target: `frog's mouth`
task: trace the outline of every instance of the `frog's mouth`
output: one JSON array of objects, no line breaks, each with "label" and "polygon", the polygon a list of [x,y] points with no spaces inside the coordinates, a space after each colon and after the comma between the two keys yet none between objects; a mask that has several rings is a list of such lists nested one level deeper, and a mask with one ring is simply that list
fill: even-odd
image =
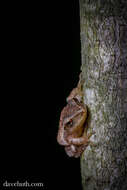
[{"label": "frog's mouth", "polygon": [[63,126],[61,129],[61,131],[59,131],[57,137],[57,141],[60,145],[64,145],[65,146],[69,145],[65,139],[64,135],[65,133],[64,134],[65,131]]}]

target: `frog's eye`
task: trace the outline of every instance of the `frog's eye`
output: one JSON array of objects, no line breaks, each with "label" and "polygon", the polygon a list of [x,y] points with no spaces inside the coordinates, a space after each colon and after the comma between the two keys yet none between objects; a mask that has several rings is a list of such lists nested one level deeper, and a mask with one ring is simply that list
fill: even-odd
[{"label": "frog's eye", "polygon": [[68,123],[67,121],[67,126],[72,127],[73,125],[73,120],[71,119]]},{"label": "frog's eye", "polygon": [[74,103],[78,104],[80,106],[81,105],[79,99],[75,98],[72,99],[76,102]]}]

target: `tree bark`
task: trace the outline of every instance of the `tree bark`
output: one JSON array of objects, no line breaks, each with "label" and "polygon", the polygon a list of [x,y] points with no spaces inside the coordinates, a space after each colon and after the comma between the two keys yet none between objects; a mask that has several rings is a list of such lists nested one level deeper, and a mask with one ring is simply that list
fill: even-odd
[{"label": "tree bark", "polygon": [[81,160],[81,170],[83,190],[127,190],[127,1],[125,0],[79,0],[80,4],[80,12],[81,44],[82,66],[81,66],[83,83],[84,102],[88,107],[88,133],[94,130],[95,134],[90,139],[97,146],[88,146],[82,155]]}]

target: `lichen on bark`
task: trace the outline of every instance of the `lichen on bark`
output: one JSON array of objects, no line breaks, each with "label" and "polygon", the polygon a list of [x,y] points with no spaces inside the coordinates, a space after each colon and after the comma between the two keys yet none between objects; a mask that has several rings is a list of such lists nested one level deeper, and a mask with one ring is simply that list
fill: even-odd
[{"label": "lichen on bark", "polygon": [[84,103],[87,104],[89,112],[88,123],[89,128],[88,133],[95,130],[95,134],[90,138],[97,146],[88,146],[81,158],[81,169],[83,190],[117,190],[121,189],[122,190],[127,189],[127,2],[124,0],[117,1],[113,0],[104,1],[98,0],[80,0],[80,12],[81,44],[81,48],[82,64],[81,68],[82,72],[82,76],[84,83],[83,89],[84,97]]}]

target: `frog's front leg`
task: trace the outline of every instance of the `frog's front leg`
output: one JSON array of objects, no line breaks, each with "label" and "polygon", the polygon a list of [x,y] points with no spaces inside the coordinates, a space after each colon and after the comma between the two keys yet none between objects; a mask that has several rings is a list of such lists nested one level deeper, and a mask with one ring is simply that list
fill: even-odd
[{"label": "frog's front leg", "polygon": [[94,133],[95,132],[91,132],[91,133],[87,135],[86,130],[83,135],[80,137],[74,137],[73,135],[69,135],[67,138],[68,143],[70,144],[79,145],[84,145],[82,144],[87,145],[92,142],[89,140],[90,138]]},{"label": "frog's front leg", "polygon": [[[91,136],[95,134],[95,132],[93,131],[88,134],[87,135],[87,131],[88,127],[86,127],[84,131],[84,135],[83,133],[84,138],[88,137],[86,138],[90,139]],[[97,145],[93,142],[89,140],[89,141],[88,142],[90,146],[95,146]]]},{"label": "frog's front leg", "polygon": [[70,135],[71,136],[68,136],[67,140],[69,144],[78,145],[83,145],[81,144],[87,145],[89,142],[89,138],[87,136],[75,137],[74,137]]}]

